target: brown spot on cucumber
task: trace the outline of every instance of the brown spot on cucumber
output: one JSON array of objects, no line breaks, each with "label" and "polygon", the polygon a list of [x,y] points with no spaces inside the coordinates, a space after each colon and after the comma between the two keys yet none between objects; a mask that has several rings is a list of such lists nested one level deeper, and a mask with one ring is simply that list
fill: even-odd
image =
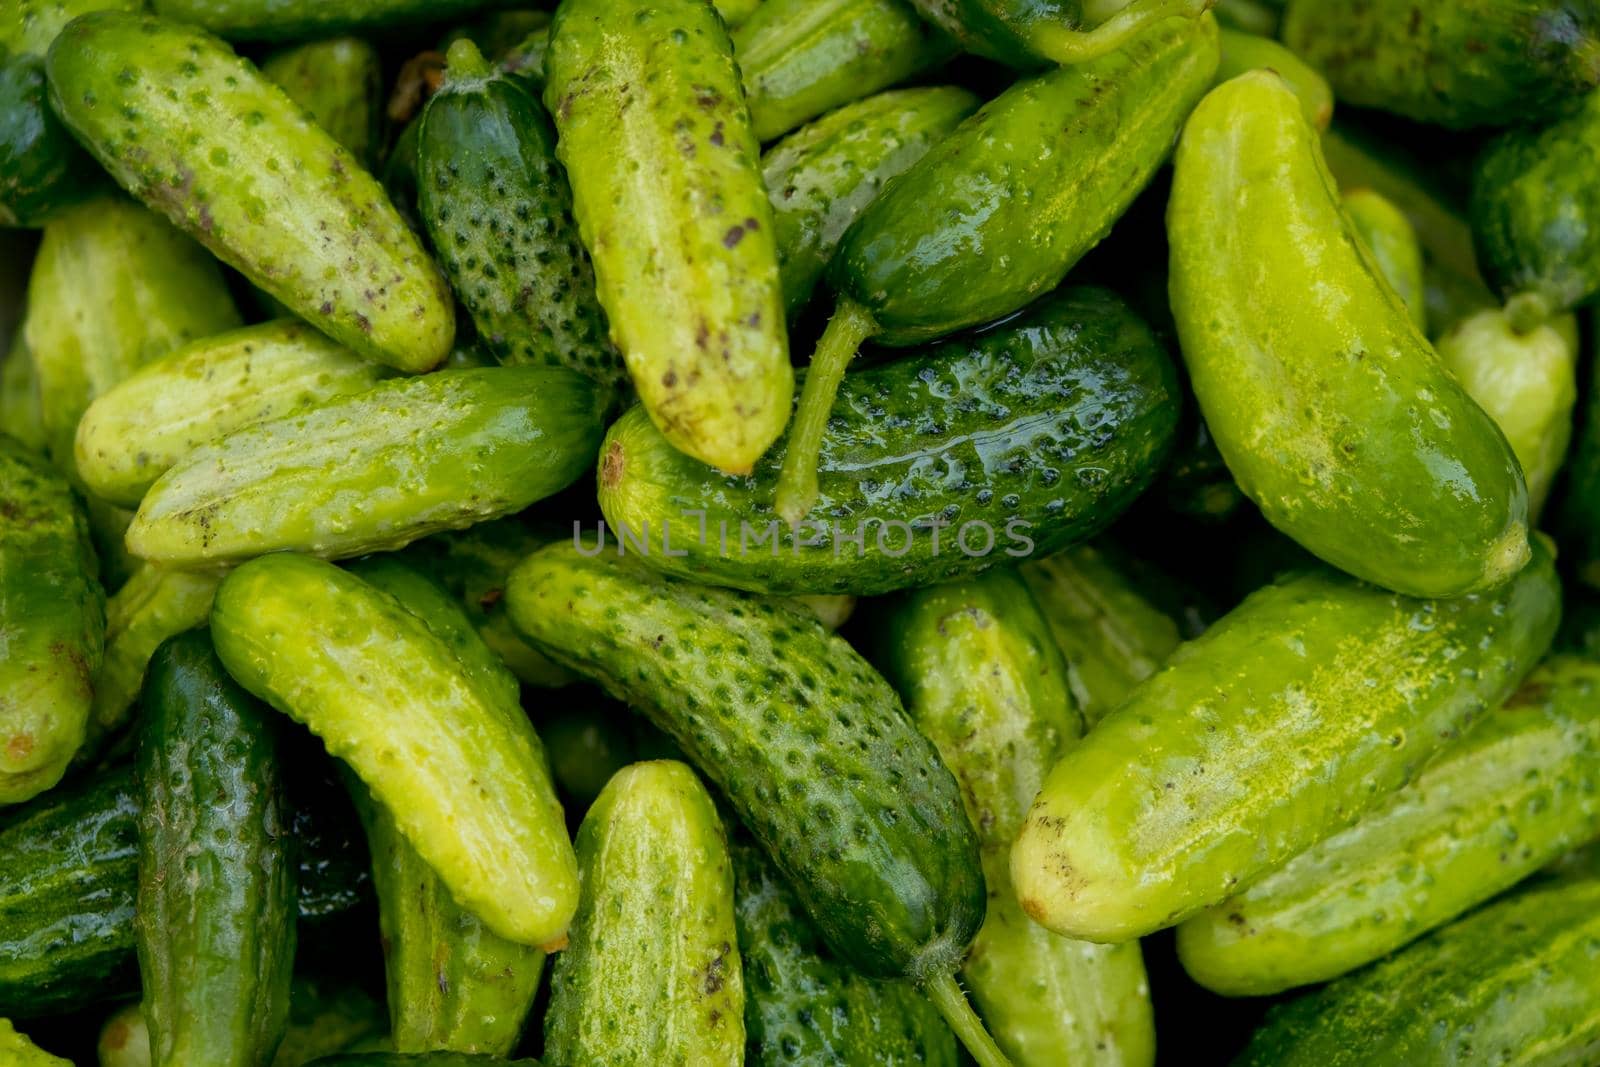
[{"label": "brown spot on cucumber", "polygon": [[621,481],[625,466],[625,457],[621,443],[615,441],[609,446],[601,463],[600,477],[603,485],[608,489],[615,488]]},{"label": "brown spot on cucumber", "polygon": [[726,231],[722,239],[722,244],[727,248],[731,249],[737,246],[743,238],[745,231],[745,227],[739,224],[735,224]]},{"label": "brown spot on cucumber", "polygon": [[8,759],[15,761],[22,761],[32,754],[35,746],[34,738],[29,734],[16,734],[8,740],[5,751]]}]

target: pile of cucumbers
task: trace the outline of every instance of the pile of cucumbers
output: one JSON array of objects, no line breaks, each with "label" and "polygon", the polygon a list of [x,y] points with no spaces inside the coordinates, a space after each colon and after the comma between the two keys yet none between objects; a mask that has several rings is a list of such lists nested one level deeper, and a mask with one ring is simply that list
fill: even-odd
[{"label": "pile of cucumbers", "polygon": [[1285,1065],[1600,1065],[1600,277],[1600,0],[0,0],[0,243],[27,283],[0,306],[0,1067],[494,1067]]}]

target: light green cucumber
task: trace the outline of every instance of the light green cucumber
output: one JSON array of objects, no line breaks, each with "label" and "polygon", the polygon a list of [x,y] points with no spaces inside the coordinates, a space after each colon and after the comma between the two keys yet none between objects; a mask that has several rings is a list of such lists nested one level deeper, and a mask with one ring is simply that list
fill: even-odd
[{"label": "light green cucumber", "polygon": [[1422,251],[1414,229],[1401,210],[1378,193],[1364,188],[1343,190],[1341,202],[1355,233],[1371,256],[1381,277],[1390,284],[1400,298],[1414,324],[1425,333],[1428,327]]},{"label": "light green cucumber", "polygon": [[71,1062],[46,1052],[38,1047],[25,1035],[17,1031],[10,1020],[0,1018],[0,1061],[8,1067],[71,1067]]},{"label": "light green cucumber", "polygon": [[139,1002],[126,1005],[109,1016],[103,1026],[97,1044],[98,1067],[151,1067],[151,1059],[148,1028]]},{"label": "light green cucumber", "polygon": [[1221,83],[1250,70],[1269,69],[1279,74],[1299,98],[1307,120],[1318,129],[1326,129],[1332,119],[1334,104],[1333,93],[1326,80],[1317,71],[1272,37],[1231,28],[1226,24],[1224,12],[1219,7],[1216,18],[1225,23],[1220,30],[1221,58],[1216,80]]},{"label": "light green cucumber", "polygon": [[261,72],[285,91],[290,99],[308,112],[314,121],[364,166],[371,166],[378,150],[383,116],[381,101],[381,58],[372,43],[356,37],[337,37],[300,44],[272,53],[262,62]]}]

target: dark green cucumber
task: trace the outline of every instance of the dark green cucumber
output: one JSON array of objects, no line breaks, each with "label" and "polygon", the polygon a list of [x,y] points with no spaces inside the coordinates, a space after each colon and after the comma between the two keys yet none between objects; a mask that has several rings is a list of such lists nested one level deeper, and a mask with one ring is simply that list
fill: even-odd
[{"label": "dark green cucumber", "polygon": [[1207,524],[1221,524],[1237,513],[1246,500],[1222,457],[1208,426],[1191,405],[1186,410],[1170,460],[1162,472],[1152,493],[1170,512]]},{"label": "dark green cucumber", "polygon": [[166,641],[153,655],[143,696],[137,771],[141,794],[137,944],[145,1013],[156,1067],[256,1067],[270,1062],[287,1027],[295,936],[295,887],[274,713],[239,687],[225,672],[205,631],[195,630]]},{"label": "dark green cucumber", "polygon": [[805,306],[847,228],[888,182],[915,164],[940,139],[952,131],[978,107],[978,97],[957,87],[931,87],[886,92],[843,107],[808,125],[769,149],[763,159],[763,173],[773,211],[786,312],[793,316]]},{"label": "dark green cucumber", "polygon": [[493,70],[469,40],[451,45],[446,82],[428,101],[418,134],[419,208],[445,271],[471,315],[481,340],[505,362],[568,367],[614,389],[625,383],[627,370],[607,335],[607,321],[596,294],[593,270],[572,217],[572,192],[556,155],[555,132],[540,104],[516,78]]},{"label": "dark green cucumber", "polygon": [[1340,100],[1356,106],[1384,109],[1423,122],[1455,128],[1540,121],[1559,113],[1572,98],[1600,82],[1600,6],[1592,0],[1361,0],[1357,2],[1294,0],[1286,8],[1282,30],[1284,42],[1326,75]]},{"label": "dark green cucumber", "polygon": [[1145,27],[1174,16],[1194,18],[1203,14],[1215,0],[910,0],[924,17],[948,32],[973,53],[1022,69],[1087,62],[1123,47]]},{"label": "dark green cucumber", "polygon": [[[1566,562],[1580,582],[1592,589],[1600,589],[1600,380],[1595,376],[1600,367],[1600,335],[1591,330],[1587,360],[1589,376],[1576,443],[1567,466],[1567,483],[1561,502],[1556,529]],[[1600,637],[1596,638],[1596,647],[1600,650]]]},{"label": "dark green cucumber", "polygon": [[536,724],[549,756],[553,775],[564,794],[573,799],[580,810],[586,809],[598,796],[612,776],[628,764],[650,759],[668,759],[680,755],[673,743],[641,717],[591,691],[584,698],[537,714]]},{"label": "dark green cucumber", "polygon": [[321,0],[149,0],[157,15],[200,26],[230,40],[289,40],[311,38],[347,31],[370,31],[411,24],[438,22],[496,5],[496,0],[364,0],[356,4],[336,4]]},{"label": "dark green cucumber", "polygon": [[1213,10],[1222,28],[1276,40],[1281,19],[1281,4],[1275,0],[1218,0]]},{"label": "dark green cucumber", "polygon": [[1432,755],[1507,696],[1550,645],[1559,619],[1560,591],[1550,551],[1540,541],[1529,566],[1495,591],[1446,600],[1423,601],[1392,594],[1323,568],[1263,588],[1177,653],[1054,767],[1012,850],[1012,873],[1023,909],[1036,920],[1064,935],[1107,942],[1142,936],[1225,900],[1301,851],[1345,828],[1414,776]]},{"label": "dark green cucumber", "polygon": [[736,920],[745,987],[746,1064],[752,1067],[870,1064],[886,1067],[954,1067],[959,1062],[955,1038],[936,1010],[907,982],[866,977],[841,962],[828,948],[814,923],[808,919],[795,892],[756,845],[744,833],[734,832],[728,842],[735,880]]},{"label": "dark green cucumber", "polygon": [[1012,322],[980,334],[948,341],[920,355],[845,376],[820,456],[821,502],[800,529],[787,528],[772,512],[773,487],[788,444],[781,442],[748,479],[724,476],[677,454],[637,411],[614,424],[603,450],[598,494],[612,534],[650,538],[645,561],[663,571],[761,592],[873,594],[968,575],[1014,558],[1055,552],[1102,529],[1152,481],[1171,443],[1177,419],[1177,387],[1170,359],[1146,326],[1115,296],[1104,290],[1068,287]]},{"label": "dark green cucumber", "polygon": [[831,110],[933,70],[953,56],[958,48],[954,41],[917,16],[906,0],[767,0],[733,36],[755,135],[765,143]]},{"label": "dark green cucumber", "polygon": [[58,209],[83,199],[105,183],[94,163],[50,109],[44,58],[38,55],[7,53],[0,46],[0,226],[39,226]]},{"label": "dark green cucumber", "polygon": [[372,43],[355,37],[336,37],[297,45],[272,53],[261,64],[261,73],[281,87],[291,100],[306,110],[317,123],[365,167],[372,163],[379,146],[383,114],[381,103],[381,59]]},{"label": "dark green cucumber", "polygon": [[1235,1064],[1239,1067],[1370,1067],[1381,1063],[1426,1067],[1466,1064],[1589,1065],[1600,1045],[1600,879],[1590,878],[1542,885],[1489,906],[1380,963],[1272,1011]]},{"label": "dark green cucumber", "polygon": [[1414,228],[1398,207],[1373,190],[1363,188],[1343,189],[1341,204],[1356,234],[1372,257],[1382,278],[1390,284],[1400,298],[1413,322],[1422,332],[1427,333],[1427,314],[1422,253]]},{"label": "dark green cucumber", "polygon": [[0,432],[0,636],[0,807],[28,799],[56,785],[84,739],[105,642],[105,598],[85,516],[65,479],[16,440]]}]

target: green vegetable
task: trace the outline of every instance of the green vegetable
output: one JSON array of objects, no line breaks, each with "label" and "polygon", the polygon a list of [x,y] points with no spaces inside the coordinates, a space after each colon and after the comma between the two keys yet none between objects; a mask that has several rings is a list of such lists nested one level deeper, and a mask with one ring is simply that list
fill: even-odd
[{"label": "green vegetable", "polygon": [[[1382,281],[1342,210],[1312,129],[1283,81],[1271,72],[1255,71],[1217,87],[1196,109],[1179,145],[1168,217],[1172,305],[1185,360],[1202,413],[1240,487],[1274,525],[1324,560],[1377,584],[1416,596],[1451,596],[1500,585],[1528,560],[1527,494],[1515,457],[1495,424],[1453,379],[1414,326],[1393,289]],[[1271,232],[1279,238],[1263,242],[1251,236]]]},{"label": "green vegetable", "polygon": [[110,1016],[102,1028],[97,1046],[98,1067],[151,1067],[151,1055],[148,1029],[139,1003],[135,1002],[126,1005]]},{"label": "green vegetable", "polygon": [[583,891],[569,946],[555,958],[550,1006],[545,1021],[545,1056],[558,1064],[657,1064],[737,1065],[744,1063],[744,989],[734,920],[733,879],[722,822],[709,795],[689,767],[674,761],[637,763],[616,773],[584,818],[577,840]]},{"label": "green vegetable", "polygon": [[292,985],[289,1027],[273,1061],[273,1067],[302,1067],[313,1060],[340,1052],[363,1040],[387,1033],[387,1021],[383,1006],[359,986],[297,976]]},{"label": "green vegetable", "polygon": [[1276,38],[1281,20],[1281,4],[1274,0],[1218,0],[1213,10],[1222,28],[1269,38]]},{"label": "green vegetable", "polygon": [[1426,334],[1428,325],[1422,252],[1415,231],[1402,211],[1381,195],[1369,189],[1357,188],[1343,191],[1341,205],[1348,218],[1354,233],[1370,256],[1380,278],[1387,282],[1400,298],[1413,323]]},{"label": "green vegetable", "polygon": [[613,775],[629,764],[649,759],[668,759],[680,755],[673,743],[642,718],[588,690],[580,700],[563,702],[554,709],[537,715],[536,723],[549,755],[554,777],[563,792],[585,811],[599,795]]},{"label": "green vegetable", "polygon": [[149,0],[157,14],[173,20],[195,24],[231,40],[276,40],[312,38],[345,31],[385,29],[392,26],[448,20],[492,5],[493,0],[363,0],[355,4],[336,4],[323,0]]},{"label": "green vegetable", "polygon": [[1307,120],[1318,129],[1326,129],[1331,121],[1334,107],[1333,93],[1326,80],[1293,52],[1271,37],[1227,27],[1222,10],[1218,9],[1217,18],[1225,23],[1220,32],[1221,59],[1217,73],[1218,84],[1251,70],[1268,68],[1279,74],[1298,97]]},{"label": "green vegetable", "polygon": [[314,121],[363,166],[370,166],[379,148],[383,113],[381,103],[381,60],[375,47],[368,41],[353,37],[335,37],[292,46],[272,53],[263,61],[260,72],[281,88],[292,101],[308,112]]},{"label": "green vegetable", "polygon": [[192,26],[139,15],[103,12],[77,19],[56,41],[48,57],[53,106],[116,180],[313,326],[362,356],[412,373],[438,365],[450,349],[455,324],[448,286],[375,182],[349,153],[271,81],[219,40]]},{"label": "green vegetable", "polygon": [[780,434],[791,412],[792,385],[772,218],[731,43],[715,11],[702,0],[566,0],[556,12],[546,64],[544,97],[559,134],[557,153],[570,176],[579,231],[593,259],[600,301],[644,407],[674,446],[710,465],[735,473],[746,473]]},{"label": "green vegetable", "polygon": [[70,1061],[52,1055],[39,1048],[24,1035],[18,1032],[10,1020],[0,1018],[0,1056],[8,1067],[71,1067]]},{"label": "green vegetable", "polygon": [[1600,336],[1590,336],[1590,374],[1580,432],[1567,469],[1567,480],[1557,525],[1563,554],[1578,580],[1591,588],[1600,588],[1600,389],[1595,386],[1594,368],[1600,363]]},{"label": "green vegetable", "polygon": [[47,442],[39,396],[36,368],[27,347],[24,330],[20,326],[13,335],[8,353],[0,365],[0,423],[8,434],[34,452],[45,452]]},{"label": "green vegetable", "polygon": [[102,183],[95,165],[49,107],[45,63],[41,56],[29,54],[8,54],[0,44],[0,226],[39,226],[62,208],[85,199]]},{"label": "green vegetable", "polygon": [[1145,28],[1176,16],[1194,18],[1203,15],[1214,0],[910,0],[921,14],[957,39],[968,51],[1024,70],[1050,64],[1068,65],[1090,61],[1122,48]]},{"label": "green vegetable", "polygon": [[[748,479],[723,476],[675,452],[637,411],[614,424],[603,448],[598,495],[612,533],[647,539],[645,561],[660,570],[760,592],[873,594],[977,573],[1000,561],[1053,552],[1092,535],[1114,519],[1155,478],[1172,440],[1178,415],[1177,387],[1168,355],[1144,324],[1116,297],[1104,290],[1067,287],[1023,316],[979,335],[950,340],[912,357],[845,376],[829,431],[821,441],[820,504],[799,528],[787,528],[773,512],[773,487],[790,445],[781,442]],[[591,535],[581,533],[585,551],[594,551]]]},{"label": "green vegetable", "polygon": [[571,483],[588,468],[598,448],[605,397],[589,379],[565,370],[534,366],[449,371],[385,382],[363,393],[332,399],[311,410],[256,423],[192,450],[149,489],[127,534],[128,548],[143,559],[190,567],[232,561],[286,548],[335,558],[400,547],[424,535],[513,513]]},{"label": "green vegetable", "polygon": [[421,1054],[357,1053],[337,1055],[316,1060],[307,1067],[539,1067],[538,1061],[531,1059],[507,1060],[491,1056],[442,1052]]},{"label": "green vegetable", "polygon": [[485,55],[497,60],[504,59],[535,34],[547,33],[551,19],[548,11],[516,8],[501,10],[489,10],[467,23],[457,26],[444,36],[435,51],[446,53],[459,40],[468,39]]},{"label": "green vegetable", "polygon": [[1549,645],[1558,622],[1560,593],[1550,552],[1540,544],[1529,567],[1493,592],[1431,602],[1402,597],[1325,570],[1302,573],[1260,590],[1177,653],[1054,767],[1012,850],[1012,873],[1023,908],[1034,919],[1067,936],[1110,942],[1141,936],[1219,903],[1320,840],[1349,826],[1414,776],[1431,755],[1506,698]]}]

